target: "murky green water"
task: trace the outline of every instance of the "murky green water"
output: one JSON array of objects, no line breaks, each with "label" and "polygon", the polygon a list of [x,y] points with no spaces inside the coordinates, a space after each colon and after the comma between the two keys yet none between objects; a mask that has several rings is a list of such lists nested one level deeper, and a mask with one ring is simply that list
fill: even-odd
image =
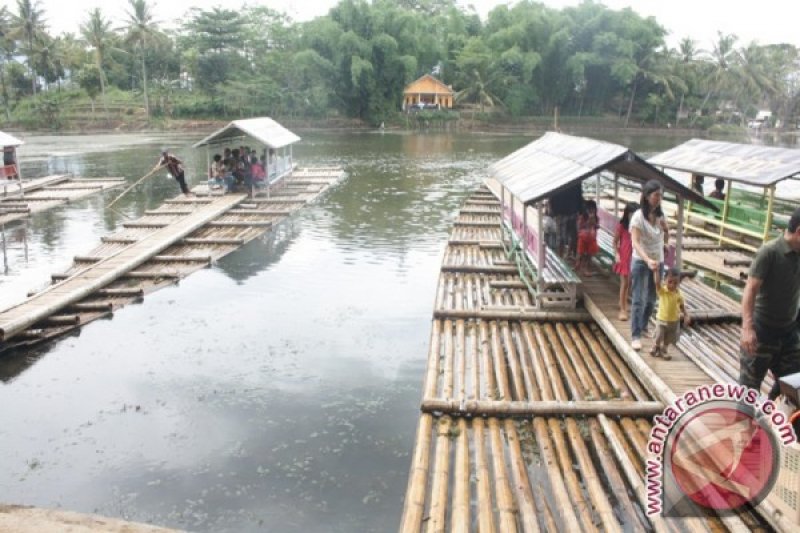
[{"label": "murky green water", "polygon": [[[488,165],[532,139],[521,136],[362,134],[308,134],[294,152],[300,164],[341,164],[350,176],[315,205],[304,209],[263,239],[256,240],[212,267],[88,327],[76,334],[30,352],[0,356],[0,502],[59,507],[198,531],[394,531],[398,526],[416,426],[434,294],[442,252],[459,204],[483,178]],[[102,208],[116,193],[112,192],[33,217],[26,229],[6,229],[11,240],[27,236],[28,260],[18,248],[9,252],[8,272],[0,278],[0,302],[4,307],[41,285],[124,221],[124,216]],[[193,168],[190,182],[202,173],[206,155],[186,148],[193,139],[132,135],[30,139],[21,155],[28,175],[70,171],[89,177],[124,176],[133,181],[149,170],[165,142]],[[118,203],[120,212],[134,217],[178,193],[175,181],[159,175]],[[677,137],[610,138],[645,151],[659,151],[685,140]]]}]

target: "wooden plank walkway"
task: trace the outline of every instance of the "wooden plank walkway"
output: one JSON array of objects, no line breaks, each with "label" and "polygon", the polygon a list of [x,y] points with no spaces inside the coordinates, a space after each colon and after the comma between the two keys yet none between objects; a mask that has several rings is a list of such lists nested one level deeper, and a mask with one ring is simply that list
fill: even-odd
[{"label": "wooden plank walkway", "polygon": [[[485,189],[469,197],[454,226],[444,257],[435,299],[427,370],[424,378],[420,418],[400,528],[400,532],[479,531],[743,531],[764,528],[763,519],[748,512],[726,517],[666,518],[645,516],[644,468],[652,414],[662,405],[647,375],[652,373],[643,361],[628,362],[632,354],[620,350],[599,322],[592,320],[586,311],[555,311],[532,308],[532,298],[516,273],[495,270],[508,264],[494,244],[501,238],[500,227],[485,226],[483,209],[498,205],[497,199]],[[602,295],[598,278],[595,298],[616,301],[608,290]]]},{"label": "wooden plank walkway", "polygon": [[33,214],[75,201],[108,189],[118,187],[125,184],[124,178],[76,178],[66,175],[58,175],[22,181],[21,187],[16,183],[12,185],[4,184],[3,194],[0,198],[0,226],[25,219]]},{"label": "wooden plank walkway", "polygon": [[187,198],[182,196],[166,201],[161,207],[147,212],[138,220],[123,224],[123,229],[113,235],[103,237],[100,244],[86,254],[75,258],[73,265],[66,272],[52,275],[55,285],[29,295],[30,299],[0,313],[0,327],[6,335],[0,349],[25,346],[48,340],[99,318],[110,315],[115,309],[141,299],[144,295],[174,283],[271,230],[295,211],[316,199],[345,175],[342,171],[334,173],[327,166],[317,176],[312,168],[303,170],[301,178],[290,177],[275,190],[278,196],[248,198],[242,194]]}]

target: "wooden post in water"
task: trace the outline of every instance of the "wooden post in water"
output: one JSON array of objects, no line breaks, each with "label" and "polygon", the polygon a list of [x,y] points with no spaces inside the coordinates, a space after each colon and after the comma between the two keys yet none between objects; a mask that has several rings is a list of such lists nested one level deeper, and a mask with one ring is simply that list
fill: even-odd
[{"label": "wooden post in water", "polygon": [[[764,234],[762,242],[766,242],[769,238],[770,234],[773,217],[774,202],[775,196],[775,192],[776,188],[774,184],[769,188],[768,206],[767,209],[767,215],[764,230]],[[728,196],[731,195],[729,191]],[[727,201],[727,195],[726,198]]]}]

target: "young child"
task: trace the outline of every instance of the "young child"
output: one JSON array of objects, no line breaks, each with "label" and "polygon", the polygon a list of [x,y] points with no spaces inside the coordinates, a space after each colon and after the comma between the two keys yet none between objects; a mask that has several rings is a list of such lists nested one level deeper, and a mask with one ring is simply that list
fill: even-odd
[{"label": "young child", "polygon": [[630,277],[630,271],[632,256],[632,245],[631,234],[629,230],[630,220],[633,215],[639,207],[639,204],[632,202],[626,204],[621,218],[616,228],[614,236],[613,245],[615,252],[615,262],[612,270],[620,276],[619,305],[620,309],[619,314],[619,320],[627,320],[629,315]]},{"label": "young child", "polygon": [[595,200],[588,200],[583,203],[583,208],[577,219],[577,249],[578,259],[576,265],[576,269],[578,273],[586,276],[591,276],[590,267],[592,257],[598,253],[599,249],[597,242],[597,231],[598,227],[597,206]]},{"label": "young child", "polygon": [[656,274],[656,288],[659,299],[657,317],[657,326],[654,343],[650,355],[654,357],[662,357],[666,360],[670,360],[671,356],[668,351],[668,347],[677,343],[680,335],[680,316],[682,312],[684,325],[688,327],[691,323],[691,319],[686,309],[683,297],[679,289],[682,273],[678,268],[669,268],[662,286],[660,276]]}]

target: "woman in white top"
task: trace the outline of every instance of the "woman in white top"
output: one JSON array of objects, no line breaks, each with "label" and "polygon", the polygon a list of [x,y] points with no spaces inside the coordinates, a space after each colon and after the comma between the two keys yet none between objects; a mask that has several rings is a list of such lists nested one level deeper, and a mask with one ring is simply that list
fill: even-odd
[{"label": "woman in white top", "polygon": [[643,187],[640,202],[640,208],[633,216],[630,222],[630,229],[633,248],[631,268],[631,292],[632,296],[631,315],[631,345],[636,351],[641,349],[641,335],[646,328],[655,305],[656,291],[654,274],[663,267],[664,249],[668,245],[669,231],[661,206],[663,192],[661,184],[655,180],[650,180]]}]

